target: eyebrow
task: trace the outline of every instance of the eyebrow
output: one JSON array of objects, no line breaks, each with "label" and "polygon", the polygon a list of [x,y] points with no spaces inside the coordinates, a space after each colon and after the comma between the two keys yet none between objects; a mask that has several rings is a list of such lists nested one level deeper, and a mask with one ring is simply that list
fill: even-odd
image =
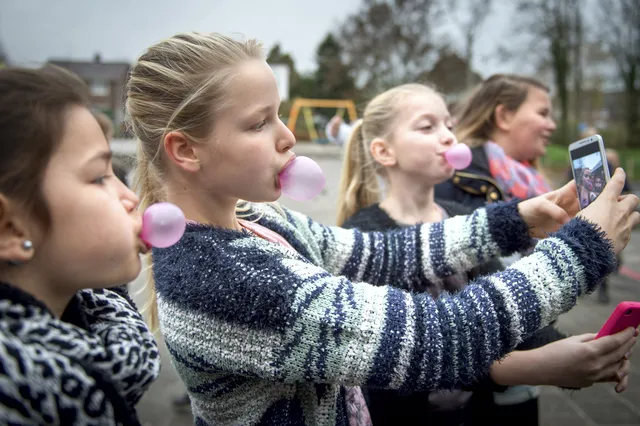
[{"label": "eyebrow", "polygon": [[109,162],[112,158],[113,155],[111,150],[105,150],[99,152],[88,159],[87,163],[89,163],[93,162],[97,160],[101,160],[107,162]]},{"label": "eyebrow", "polygon": [[264,105],[259,108],[255,109],[250,112],[250,115],[263,114],[264,114],[271,111],[275,109],[277,111],[279,108],[279,106],[274,108],[274,105]]},{"label": "eyebrow", "polygon": [[[416,119],[420,120],[421,119],[436,120],[436,121],[440,119],[437,116],[437,115],[430,113],[424,113],[426,114],[422,114]],[[441,120],[447,122],[445,121],[451,120],[451,116],[449,115],[447,115]]]}]

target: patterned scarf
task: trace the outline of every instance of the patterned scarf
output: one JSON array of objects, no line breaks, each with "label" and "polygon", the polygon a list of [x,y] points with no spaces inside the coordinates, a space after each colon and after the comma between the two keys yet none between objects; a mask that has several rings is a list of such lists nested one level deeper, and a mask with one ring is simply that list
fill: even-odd
[{"label": "patterned scarf", "polygon": [[528,162],[520,162],[506,155],[504,151],[500,146],[493,142],[488,141],[483,145],[489,162],[489,167],[491,175],[497,182],[500,188],[506,195],[507,199],[515,198],[526,199],[532,198],[546,193],[552,190],[542,174]]}]

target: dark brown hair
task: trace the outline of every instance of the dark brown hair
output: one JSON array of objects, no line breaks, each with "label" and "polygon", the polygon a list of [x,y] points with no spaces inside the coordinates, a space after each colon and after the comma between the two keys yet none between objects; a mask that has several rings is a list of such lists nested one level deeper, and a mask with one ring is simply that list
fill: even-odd
[{"label": "dark brown hair", "polygon": [[549,88],[537,79],[520,75],[506,74],[497,74],[490,77],[479,85],[473,92],[468,99],[456,108],[456,115],[459,120],[455,127],[455,132],[458,140],[472,146],[478,146],[489,140],[495,128],[495,111],[498,105],[503,105],[509,111],[516,111],[525,102],[530,88],[537,88],[549,93]]},{"label": "dark brown hair", "polygon": [[64,134],[66,112],[73,106],[88,106],[88,90],[83,81],[74,74],[55,66],[47,66],[40,69],[10,68],[0,69],[0,193],[21,204],[32,214],[46,225],[49,221],[48,210],[41,189],[41,183],[46,166]]}]

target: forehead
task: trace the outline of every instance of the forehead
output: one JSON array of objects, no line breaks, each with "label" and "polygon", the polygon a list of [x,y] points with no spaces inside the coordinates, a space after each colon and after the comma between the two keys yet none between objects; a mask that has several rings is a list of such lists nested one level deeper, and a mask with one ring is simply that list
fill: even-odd
[{"label": "forehead", "polygon": [[70,162],[81,161],[90,155],[98,151],[103,151],[109,148],[108,144],[100,126],[94,116],[87,108],[79,106],[75,106],[68,109],[64,115],[64,129],[61,140],[54,154],[54,158],[60,158]]},{"label": "forehead", "polygon": [[531,105],[534,104],[538,105],[542,104],[546,105],[550,105],[550,97],[546,90],[536,87],[529,87],[527,94],[527,97],[525,102]]},{"label": "forehead", "polygon": [[445,103],[441,96],[436,93],[424,91],[410,94],[400,100],[400,105],[397,106],[397,110],[400,115],[400,118],[408,119],[410,121],[418,118],[424,115],[434,115],[440,118],[444,118],[449,116],[449,112]]},{"label": "forehead", "polygon": [[262,60],[250,60],[240,64],[234,76],[230,81],[228,94],[231,98],[231,105],[233,109],[240,110],[247,113],[252,113],[252,107],[276,104],[276,108],[280,102],[280,99],[275,75],[272,70],[266,62]]}]

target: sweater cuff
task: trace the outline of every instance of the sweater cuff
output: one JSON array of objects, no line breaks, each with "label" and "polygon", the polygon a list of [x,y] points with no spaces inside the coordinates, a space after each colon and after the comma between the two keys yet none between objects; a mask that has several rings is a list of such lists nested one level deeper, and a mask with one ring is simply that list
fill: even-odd
[{"label": "sweater cuff", "polygon": [[578,259],[584,270],[585,276],[585,285],[587,288],[587,292],[592,292],[604,278],[615,270],[617,263],[615,254],[613,244],[599,226],[594,223],[581,218],[576,217],[561,228],[553,236],[560,239],[569,246]]},{"label": "sweater cuff", "polygon": [[518,204],[521,200],[516,199],[506,202],[501,202],[490,204],[485,207],[486,211],[489,229],[491,235],[494,241],[499,247],[501,255],[505,256],[528,249],[534,244],[533,240],[530,236],[528,226],[520,214],[518,208]]}]

